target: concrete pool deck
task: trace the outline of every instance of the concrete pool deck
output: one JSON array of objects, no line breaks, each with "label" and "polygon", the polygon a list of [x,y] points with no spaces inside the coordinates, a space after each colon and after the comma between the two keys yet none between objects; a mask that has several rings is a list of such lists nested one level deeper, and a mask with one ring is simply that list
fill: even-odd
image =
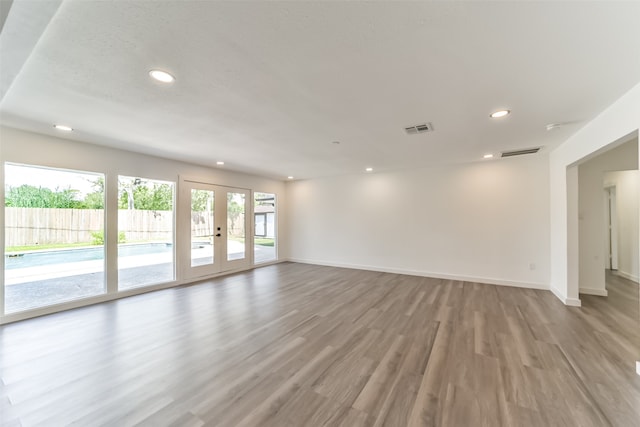
[{"label": "concrete pool deck", "polygon": [[[104,259],[99,259],[87,261],[67,262],[22,268],[5,269],[5,286],[9,286],[37,281],[67,277],[86,274],[99,273],[104,271]],[[171,263],[173,259],[173,252],[147,254],[118,257],[118,270],[160,264]],[[254,252],[256,263],[275,259],[275,249],[271,247],[256,246]],[[230,259],[242,258],[244,247],[240,242],[229,241],[228,254]],[[193,259],[205,260],[213,256],[212,247],[205,247],[191,251]],[[207,262],[201,262],[201,266]]]},{"label": "concrete pool deck", "polygon": [[[5,313],[12,313],[92,296],[100,295],[106,293],[104,276],[101,271],[94,273],[87,273],[22,283],[18,285],[9,286],[5,287]],[[139,286],[143,277],[146,284],[157,284],[173,280],[173,263],[166,263],[119,270],[119,284],[121,290],[131,289]]]},{"label": "concrete pool deck", "polygon": [[[104,259],[64,263],[5,270],[5,285],[8,286],[37,281],[50,279],[54,279],[85,274],[98,273],[104,271]],[[122,257],[118,257],[118,265],[119,269],[148,266],[172,262],[173,257],[173,253],[162,253],[158,254],[140,255]]]},{"label": "concrete pool deck", "polygon": [[[104,275],[104,259],[88,261],[71,262],[5,270],[5,313],[12,313],[106,293]],[[124,290],[174,281],[173,252],[143,255],[126,256],[118,258],[118,281],[119,289]],[[256,263],[275,260],[275,247],[255,246],[254,257]],[[195,252],[194,256],[211,257],[211,248],[204,248],[199,252]],[[236,252],[239,256],[242,251]]]}]

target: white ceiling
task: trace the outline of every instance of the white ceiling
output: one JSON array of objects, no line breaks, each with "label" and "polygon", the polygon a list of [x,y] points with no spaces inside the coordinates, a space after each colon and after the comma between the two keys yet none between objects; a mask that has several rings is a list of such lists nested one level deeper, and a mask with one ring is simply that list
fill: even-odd
[{"label": "white ceiling", "polygon": [[[94,1],[56,0],[48,3],[14,0],[0,38],[2,73],[0,122],[7,126],[208,165],[224,159],[226,168],[282,179],[288,175],[305,178],[360,172],[368,165],[377,171],[429,166],[435,164],[479,161],[485,153],[538,146],[552,149],[640,81],[640,2],[332,2]],[[168,86],[151,80],[147,73],[152,67],[167,70],[178,78]],[[432,121],[435,132],[408,136],[403,127]],[[514,112],[503,120],[488,119],[489,113],[504,106]],[[53,129],[52,123],[70,124],[76,131],[67,135]],[[557,122],[572,123],[548,133],[544,125]]]}]

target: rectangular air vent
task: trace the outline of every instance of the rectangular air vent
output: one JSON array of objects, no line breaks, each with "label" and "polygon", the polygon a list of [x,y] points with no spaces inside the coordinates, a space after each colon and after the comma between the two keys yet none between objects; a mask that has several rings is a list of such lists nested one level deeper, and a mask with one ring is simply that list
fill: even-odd
[{"label": "rectangular air vent", "polygon": [[424,123],[417,125],[413,126],[405,127],[405,132],[410,135],[428,132],[433,131],[433,127],[431,123]]},{"label": "rectangular air vent", "polygon": [[512,151],[506,151],[501,153],[501,157],[509,157],[523,155],[529,154],[533,154],[537,153],[540,149],[540,147],[536,147],[536,148],[525,149]]}]

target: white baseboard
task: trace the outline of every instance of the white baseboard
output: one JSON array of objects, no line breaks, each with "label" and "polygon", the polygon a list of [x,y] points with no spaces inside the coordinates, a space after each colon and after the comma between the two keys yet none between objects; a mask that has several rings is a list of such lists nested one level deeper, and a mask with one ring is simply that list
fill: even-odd
[{"label": "white baseboard", "polygon": [[447,274],[443,273],[384,267],[366,265],[339,263],[327,261],[322,261],[294,258],[289,258],[289,261],[299,263],[325,266],[354,269],[407,275],[459,281],[488,284],[540,290],[549,290],[549,286],[542,283],[531,283],[489,278]]},{"label": "white baseboard", "polygon": [[580,294],[590,295],[599,296],[604,296],[604,297],[608,296],[608,291],[605,289],[584,288],[583,288],[580,288],[579,291]]},{"label": "white baseboard", "polygon": [[631,281],[638,283],[640,282],[640,278],[639,277],[623,271],[619,270],[615,273],[615,274]]},{"label": "white baseboard", "polygon": [[639,376],[640,374],[640,361],[637,361],[636,364],[636,372]]},{"label": "white baseboard", "polygon": [[550,289],[552,293],[566,305],[569,306],[577,307],[581,307],[581,299],[569,298],[563,295],[560,291],[555,288],[551,287]]}]

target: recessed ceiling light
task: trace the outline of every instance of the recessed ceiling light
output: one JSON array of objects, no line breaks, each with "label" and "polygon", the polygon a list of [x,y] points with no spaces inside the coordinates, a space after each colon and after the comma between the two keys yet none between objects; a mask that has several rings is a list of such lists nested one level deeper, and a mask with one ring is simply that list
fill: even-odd
[{"label": "recessed ceiling light", "polygon": [[508,110],[499,110],[490,114],[490,117],[493,118],[501,118],[507,116],[512,111]]},{"label": "recessed ceiling light", "polygon": [[220,166],[224,165],[226,163],[223,161],[217,161],[216,164]]},{"label": "recessed ceiling light", "polygon": [[493,154],[486,154],[483,157],[484,159],[488,159],[493,158]]},{"label": "recessed ceiling light", "polygon": [[175,81],[175,77],[167,72],[160,70],[151,70],[150,72],[149,70],[149,75],[156,80],[165,83],[170,83],[174,81]]},{"label": "recessed ceiling light", "polygon": [[373,168],[372,167],[368,167],[364,170],[367,172],[372,172],[373,170]]},{"label": "recessed ceiling light", "polygon": [[287,179],[291,180],[295,178],[293,176],[289,176],[288,175]]},{"label": "recessed ceiling light", "polygon": [[65,125],[55,124],[54,127],[55,128],[62,131],[66,131],[68,132],[73,131],[73,128],[70,127]]}]

